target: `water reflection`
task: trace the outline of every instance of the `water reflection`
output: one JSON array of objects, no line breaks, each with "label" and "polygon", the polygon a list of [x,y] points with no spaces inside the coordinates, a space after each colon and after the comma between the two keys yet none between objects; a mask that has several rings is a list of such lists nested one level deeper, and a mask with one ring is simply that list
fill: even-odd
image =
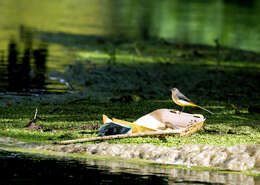
[{"label": "water reflection", "polygon": [[[236,0],[205,1],[201,0],[190,0],[185,2],[178,0],[166,0],[162,1],[150,0],[127,0],[123,1],[117,0],[112,1],[108,0],[99,0],[95,1],[89,0],[76,0],[72,2],[64,2],[62,7],[58,2],[49,0],[44,1],[27,3],[23,0],[12,0],[5,3],[0,1],[0,7],[3,7],[2,17],[7,17],[0,24],[2,35],[6,36],[10,36],[10,31],[22,25],[43,31],[68,33],[82,35],[95,35],[122,38],[139,38],[143,39],[164,38],[180,42],[187,42],[209,44],[214,45],[214,39],[219,39],[222,44],[231,47],[260,51],[259,34],[260,27],[258,23],[260,5],[259,1],[253,0],[248,1]],[[17,12],[14,15],[13,11]]]},{"label": "water reflection", "polygon": [[57,79],[47,78],[47,68],[46,64],[48,56],[48,44],[44,42],[40,42],[36,48],[33,44],[33,31],[30,29],[20,25],[20,36],[19,40],[13,38],[9,40],[7,54],[7,58],[6,60],[5,52],[1,50],[0,57],[0,70],[1,74],[0,79],[0,91],[5,92],[18,92],[39,94],[44,93],[54,93],[65,92],[68,86],[62,85]]},{"label": "water reflection", "polygon": [[[58,1],[47,0],[38,2],[34,1],[28,3],[24,0],[12,0],[8,1],[0,1],[1,13],[3,20],[0,21],[0,67],[1,77],[0,91],[5,91],[8,85],[8,91],[19,90],[17,91],[28,92],[31,88],[51,91],[55,91],[55,87],[47,88],[49,82],[46,76],[47,66],[61,66],[66,63],[72,62],[71,58],[64,60],[69,54],[63,50],[70,51],[75,48],[87,50],[91,45],[91,49],[98,51],[104,49],[104,46],[102,38],[106,38],[110,41],[115,38],[114,46],[124,40],[137,39],[146,40],[151,40],[155,38],[164,38],[167,42],[190,43],[197,43],[215,45],[214,40],[218,39],[221,46],[226,46],[256,51],[260,50],[259,34],[260,28],[258,21],[260,14],[260,5],[259,1],[226,0],[216,1],[190,0],[184,3],[179,0],[166,0],[162,1],[150,0],[127,0],[123,1],[117,0],[112,1],[108,0],[99,0],[95,1],[89,0],[79,0],[63,2],[62,7]],[[93,44],[93,40],[99,40],[99,45]],[[19,39],[8,40],[10,37]],[[43,45],[38,42],[45,42]],[[62,86],[63,89],[67,87]]]},{"label": "water reflection", "polygon": [[121,161],[101,160],[85,159],[77,160],[66,157],[60,157],[42,156],[29,154],[13,153],[4,151],[0,151],[0,158],[2,171],[1,175],[1,183],[8,184],[27,184],[31,183],[38,184],[114,184],[112,185],[121,184],[134,184],[132,183],[141,184],[218,184],[251,185],[259,183],[259,179],[249,176],[239,174],[223,173],[219,173],[204,171],[198,171],[179,169],[171,169],[153,165],[144,165],[132,163],[128,163]]},{"label": "water reflection", "polygon": [[19,79],[17,68],[18,53],[17,51],[16,44],[11,41],[9,44],[8,51],[8,68],[7,66],[8,72],[8,81],[9,85],[8,89],[12,89],[12,87],[16,88],[15,87],[16,82],[15,79]]},{"label": "water reflection", "polygon": [[45,75],[47,71],[46,65],[46,61],[48,54],[48,52],[47,45],[43,44],[39,49],[33,51],[34,62],[35,66],[35,76],[33,80],[33,84],[37,85],[36,86],[35,88],[42,89],[44,88],[45,82]]},{"label": "water reflection", "polygon": [[[8,47],[7,71],[8,73],[8,86],[7,90],[10,91],[27,92],[34,88],[39,89],[44,89],[45,82],[46,66],[46,60],[48,52],[47,45],[40,46],[38,49],[33,49],[31,45],[26,47],[23,52],[22,57],[20,57],[18,49],[18,44],[14,40],[10,40]],[[34,74],[31,73],[33,69]],[[2,70],[5,71],[4,67]]]}]

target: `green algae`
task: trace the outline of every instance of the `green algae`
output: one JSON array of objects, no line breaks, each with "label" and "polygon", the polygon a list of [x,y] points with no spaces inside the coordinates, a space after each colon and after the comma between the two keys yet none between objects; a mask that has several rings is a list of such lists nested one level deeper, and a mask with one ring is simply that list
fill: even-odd
[{"label": "green algae", "polygon": [[[71,104],[64,104],[60,110],[55,113],[48,113],[49,109],[54,109],[55,105],[38,105],[39,112],[39,116],[45,119],[37,121],[37,123],[42,125],[43,128],[39,130],[27,130],[25,127],[33,116],[35,105],[29,105],[23,104],[15,105],[14,110],[10,107],[1,110],[1,115],[6,118],[1,119],[0,129],[0,135],[16,138],[20,140],[31,142],[52,142],[58,140],[62,140],[84,138],[97,136],[97,133],[92,130],[84,129],[84,126],[102,124],[102,114],[106,114],[110,117],[114,117],[120,119],[132,121],[145,114],[159,108],[171,107],[173,103],[171,101],[160,103],[158,101],[148,100],[147,100],[136,103],[129,103],[125,104],[119,103],[112,104],[108,103],[96,103],[92,102],[81,104],[83,103]],[[230,110],[224,110],[215,115],[209,117],[205,122],[205,126],[209,131],[202,130],[195,134],[189,137],[172,136],[168,136],[164,138],[153,138],[149,137],[129,138],[113,140],[107,141],[110,143],[127,143],[134,144],[149,143],[166,146],[177,146],[185,144],[197,144],[220,145],[228,146],[236,144],[259,144],[260,140],[259,125],[255,124],[258,120],[258,116],[246,115],[241,115],[237,118]]]},{"label": "green algae", "polygon": [[[97,136],[96,132],[86,127],[90,125],[102,125],[102,114],[127,121],[133,121],[146,114],[160,108],[168,108],[181,109],[171,101],[169,88],[178,87],[189,98],[215,113],[214,115],[210,115],[198,109],[188,107],[184,110],[191,113],[200,113],[206,117],[205,125],[208,131],[202,130],[190,137],[168,136],[164,138],[129,138],[107,141],[111,143],[128,143],[132,144],[149,143],[165,146],[177,146],[185,144],[201,144],[230,146],[236,144],[260,144],[260,117],[258,113],[248,112],[248,108],[260,100],[258,77],[259,77],[259,57],[257,53],[226,48],[221,49],[221,63],[217,63],[218,57],[215,47],[195,45],[182,45],[159,42],[149,42],[139,41],[138,44],[132,43],[127,43],[117,46],[115,52],[100,48],[100,52],[87,52],[79,51],[75,58],[76,63],[70,65],[69,70],[56,71],[54,74],[68,81],[83,87],[80,91],[72,94],[54,95],[43,95],[35,97],[2,96],[0,105],[0,136],[7,136],[30,142],[48,143],[59,140],[73,139]],[[36,106],[39,110],[38,116],[44,119],[36,120],[38,124],[42,125],[42,129],[36,130],[29,130],[25,128],[33,117]],[[107,60],[113,60],[113,64]]]}]

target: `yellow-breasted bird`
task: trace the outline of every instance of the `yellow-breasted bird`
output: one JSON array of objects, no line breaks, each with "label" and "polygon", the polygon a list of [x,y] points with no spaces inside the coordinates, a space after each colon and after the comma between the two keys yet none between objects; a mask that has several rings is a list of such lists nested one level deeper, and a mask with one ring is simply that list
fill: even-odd
[{"label": "yellow-breasted bird", "polygon": [[180,106],[182,106],[182,111],[183,111],[185,106],[187,106],[198,107],[212,114],[214,114],[214,113],[198,105],[197,105],[194,103],[188,98],[184,95],[176,88],[172,88],[171,90],[172,94],[172,99],[174,102],[175,103]]}]

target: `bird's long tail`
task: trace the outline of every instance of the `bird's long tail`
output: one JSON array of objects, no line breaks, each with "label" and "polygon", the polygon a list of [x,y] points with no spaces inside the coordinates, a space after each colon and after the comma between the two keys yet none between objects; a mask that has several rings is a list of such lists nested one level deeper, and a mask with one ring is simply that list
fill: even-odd
[{"label": "bird's long tail", "polygon": [[210,114],[214,114],[214,113],[208,110],[207,109],[197,105],[197,107],[198,107],[210,113]]}]

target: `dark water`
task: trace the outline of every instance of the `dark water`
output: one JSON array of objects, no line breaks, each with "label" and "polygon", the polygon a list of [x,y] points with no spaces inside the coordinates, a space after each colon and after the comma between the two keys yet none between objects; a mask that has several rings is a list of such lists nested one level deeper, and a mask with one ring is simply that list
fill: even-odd
[{"label": "dark water", "polygon": [[0,156],[1,166],[2,171],[0,175],[1,176],[0,183],[3,184],[72,184],[121,184],[131,184],[134,182],[140,184],[167,184],[167,177],[162,174],[156,174],[146,175],[131,173],[126,169],[119,172],[110,170],[107,166],[97,165],[95,161],[92,161],[92,165],[89,161],[79,161],[71,159],[66,160],[61,158],[48,157],[31,155],[27,155],[16,153],[10,153],[2,151]]},{"label": "dark water", "polygon": [[131,39],[142,39],[146,40],[163,39],[173,42],[181,42],[215,45],[214,40],[218,39],[221,45],[248,50],[256,51],[260,51],[260,24],[258,24],[260,15],[260,2],[255,0],[248,1],[230,0],[209,1],[197,0],[182,1],[178,0],[165,0],[161,1],[151,0],[126,0],[122,1],[118,0],[82,0],[68,1],[50,0],[41,1],[39,0],[2,0],[0,3],[0,83],[0,92],[44,93],[58,93],[68,91],[72,89],[71,85],[63,81],[63,79],[54,79],[49,76],[49,72],[55,70],[64,71],[66,65],[73,63],[75,55],[79,50],[90,51],[98,51],[102,49],[101,44],[105,41],[99,38],[114,39],[121,42]]},{"label": "dark water", "polygon": [[54,184],[108,184],[119,185],[126,184],[124,185],[141,184],[183,184],[181,185],[190,184],[205,184],[220,185],[222,184],[251,185],[260,183],[259,179],[249,176],[237,174],[230,174],[200,171],[195,171],[180,169],[168,169],[157,166],[132,164],[121,161],[113,161],[86,159],[78,160],[66,157],[57,157],[16,153],[12,153],[0,150],[0,165],[1,163],[0,183],[13,185],[14,184]]}]

